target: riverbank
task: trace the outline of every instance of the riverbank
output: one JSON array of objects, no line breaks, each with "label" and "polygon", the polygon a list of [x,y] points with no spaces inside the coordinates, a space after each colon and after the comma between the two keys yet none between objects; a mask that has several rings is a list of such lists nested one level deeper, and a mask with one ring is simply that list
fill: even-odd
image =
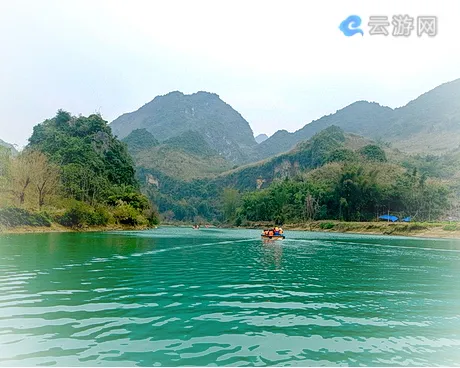
[{"label": "riverbank", "polygon": [[372,222],[351,222],[329,221],[315,221],[315,222],[299,224],[286,224],[283,228],[287,230],[315,231],[322,232],[350,233],[361,234],[384,235],[406,236],[410,236],[432,238],[452,238],[460,239],[460,224],[456,223],[419,223],[415,222],[411,223]]},{"label": "riverbank", "polygon": [[[323,232],[345,233],[356,234],[383,235],[406,236],[432,238],[439,238],[460,239],[460,223],[416,223],[358,222],[319,221],[309,223],[287,224],[283,225],[284,230]],[[73,228],[65,227],[56,223],[52,223],[50,227],[38,226],[21,226],[8,228],[0,227],[0,234],[15,234],[38,233],[65,232],[93,232],[143,230],[152,229],[150,226],[136,226],[118,225],[114,224],[105,226],[98,226],[78,228]],[[256,223],[250,223],[242,228],[257,229],[268,228],[274,224],[266,222],[260,222]],[[190,227],[193,225],[167,223],[160,226]],[[211,225],[212,228],[233,228],[228,225],[216,226]]]},{"label": "riverbank", "polygon": [[[421,222],[404,223],[372,222],[345,222],[330,220],[325,220],[306,223],[284,224],[282,228],[286,230],[303,231],[327,232],[358,234],[381,235],[408,236],[416,237],[460,239],[460,223],[448,222],[433,223]],[[249,222],[237,228],[258,229],[270,228],[274,223],[266,222]],[[194,224],[167,222],[169,223],[162,223],[161,226],[192,227]],[[219,228],[230,229],[235,227],[229,224],[222,224],[218,226],[211,225],[210,227]]]},{"label": "riverbank", "polygon": [[117,225],[97,226],[78,228],[71,228],[67,227],[54,223],[52,223],[50,227],[44,226],[29,226],[7,227],[0,227],[0,235],[5,234],[16,234],[39,233],[48,233],[71,232],[93,232],[116,231],[125,231],[142,230],[146,230],[154,228],[150,226],[139,226]]}]

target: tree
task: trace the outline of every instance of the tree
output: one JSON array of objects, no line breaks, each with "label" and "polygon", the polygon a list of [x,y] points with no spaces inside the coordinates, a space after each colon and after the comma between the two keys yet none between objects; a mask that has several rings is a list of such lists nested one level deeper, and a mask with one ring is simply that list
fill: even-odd
[{"label": "tree", "polygon": [[336,149],[330,153],[327,159],[328,162],[349,162],[354,161],[358,158],[355,152],[349,149],[345,148],[339,148],[337,149]]},{"label": "tree", "polygon": [[363,158],[370,161],[385,162],[387,161],[385,151],[378,146],[376,145],[371,144],[363,147],[359,150],[359,152]]},{"label": "tree", "polygon": [[228,222],[233,222],[236,216],[237,209],[240,203],[240,195],[237,189],[229,188],[225,188],[223,192],[223,210],[225,218]]},{"label": "tree", "polygon": [[38,199],[38,205],[40,209],[45,203],[45,199],[49,196],[58,192],[60,181],[60,170],[58,166],[49,162],[46,156],[42,153],[38,151],[32,151],[28,153],[29,157],[29,162],[34,165],[30,168],[31,173],[32,183],[37,193]]},{"label": "tree", "polygon": [[10,166],[11,160],[10,155],[10,151],[8,148],[0,146],[0,199],[1,197],[0,205],[2,205],[4,199],[6,201],[6,193],[8,189],[8,184],[10,173]]},{"label": "tree", "polygon": [[26,192],[32,182],[32,174],[33,162],[31,161],[31,157],[27,151],[23,151],[16,157],[11,161],[10,169],[9,184],[9,191],[18,202],[20,206],[24,206]]},{"label": "tree", "polygon": [[46,198],[53,194],[57,193],[60,182],[60,171],[58,166],[49,162],[48,158],[42,153],[38,151],[30,150],[26,149],[16,157],[12,158],[10,165],[8,190],[18,202],[20,206],[24,205],[27,193],[29,193],[29,198],[32,193],[37,194],[38,206],[40,209],[45,203]]},{"label": "tree", "polygon": [[315,198],[309,193],[308,193],[305,198],[305,216],[308,221],[311,221],[315,219],[319,211],[320,207],[319,201]]}]

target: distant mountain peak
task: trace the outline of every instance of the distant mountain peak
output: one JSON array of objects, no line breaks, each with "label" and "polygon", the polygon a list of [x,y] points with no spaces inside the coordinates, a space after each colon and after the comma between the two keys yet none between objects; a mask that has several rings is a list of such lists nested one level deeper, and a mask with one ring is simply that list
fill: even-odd
[{"label": "distant mountain peak", "polygon": [[168,98],[175,97],[179,98],[186,97],[184,98],[197,97],[205,97],[216,98],[220,98],[218,94],[212,92],[202,91],[198,91],[194,93],[188,94],[186,94],[182,92],[177,90],[178,91],[172,91],[163,95],[159,95],[154,98],[153,100],[146,104],[147,105],[157,99]]},{"label": "distant mountain peak", "polygon": [[356,109],[354,108],[363,109],[363,108],[368,109],[378,108],[380,107],[392,110],[390,107],[384,106],[378,103],[378,102],[364,100],[360,100],[352,103],[336,111],[342,111],[348,109]]},{"label": "distant mountain peak", "polygon": [[256,142],[259,143],[259,144],[268,139],[268,136],[265,134],[260,134],[256,136],[255,139]]},{"label": "distant mountain peak", "polygon": [[204,91],[186,95],[179,91],[174,91],[165,95],[156,97],[136,111],[125,114],[114,120],[110,125],[114,133],[120,138],[124,138],[133,130],[143,128],[152,133],[155,138],[162,142],[190,131],[198,132],[206,141],[210,147],[228,160],[234,162],[241,162],[246,161],[252,148],[256,145],[250,125],[241,115],[228,104],[221,100],[217,94]]},{"label": "distant mountain peak", "polygon": [[364,100],[357,101],[336,111],[311,122],[295,132],[289,133],[282,130],[278,131],[267,140],[257,146],[257,158],[262,159],[290,150],[299,142],[309,139],[316,133],[331,125],[337,125],[345,131],[374,139],[380,139],[393,143],[397,147],[408,152],[425,152],[430,148],[430,152],[440,152],[457,147],[460,136],[460,78],[450,82],[445,83],[419,96],[402,107],[394,109],[377,103]]},{"label": "distant mountain peak", "polygon": [[220,98],[218,94],[212,92],[202,91],[198,91],[198,92],[188,95],[191,96],[196,95],[200,96],[204,96]]}]

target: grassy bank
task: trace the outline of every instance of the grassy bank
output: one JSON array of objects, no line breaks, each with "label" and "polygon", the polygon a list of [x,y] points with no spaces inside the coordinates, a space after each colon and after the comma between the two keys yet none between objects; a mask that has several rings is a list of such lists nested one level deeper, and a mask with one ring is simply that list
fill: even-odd
[{"label": "grassy bank", "polygon": [[41,226],[29,226],[7,227],[0,227],[0,234],[19,234],[34,233],[69,232],[91,232],[114,231],[144,230],[146,230],[153,228],[148,226],[139,226],[117,225],[97,226],[77,228],[71,228],[67,227],[54,223],[49,227]]},{"label": "grassy bank", "polygon": [[55,232],[109,231],[110,230],[141,230],[154,227],[154,224],[141,217],[137,211],[120,211],[121,207],[116,208],[114,211],[110,211],[106,208],[102,207],[93,208],[80,202],[79,204],[68,209],[49,211],[32,211],[21,208],[13,207],[0,208],[0,233],[32,233]]},{"label": "grassy bank", "polygon": [[347,233],[368,234],[387,235],[410,236],[441,238],[460,238],[460,223],[438,223],[416,222],[406,223],[372,222],[351,222],[329,221],[317,221],[313,222],[300,224],[288,224],[283,227],[287,230],[302,230],[309,231],[330,232]]},{"label": "grassy bank", "polygon": [[[453,223],[443,222],[435,223],[419,222],[405,223],[371,222],[352,222],[330,221],[314,221],[316,222],[289,224],[285,224],[283,227],[286,231],[292,230],[322,232],[365,234],[407,236],[412,236],[432,238],[449,238],[460,239],[460,223]],[[10,227],[0,226],[0,234],[42,233],[49,232],[83,232],[137,230],[147,230],[155,227],[145,225],[139,226],[134,226],[119,224],[109,224],[102,226],[86,226],[75,228],[63,226],[57,223],[51,223],[50,226],[20,226]],[[269,228],[274,224],[266,222],[258,222],[256,223],[249,223],[243,228],[258,229]],[[189,228],[194,224],[168,222],[160,224],[163,226],[172,226]],[[222,224],[218,226],[210,225],[213,228],[234,228],[234,226]]]},{"label": "grassy bank", "polygon": [[[283,229],[288,230],[310,231],[319,232],[352,233],[359,234],[389,235],[406,236],[411,236],[437,238],[456,238],[460,239],[460,223],[438,222],[439,223],[417,222],[405,223],[371,222],[347,222],[328,220],[323,221],[318,221],[303,223],[293,223],[283,225]],[[268,228],[274,225],[272,223],[264,222],[259,222],[255,223],[249,223],[244,227],[257,229]]]}]

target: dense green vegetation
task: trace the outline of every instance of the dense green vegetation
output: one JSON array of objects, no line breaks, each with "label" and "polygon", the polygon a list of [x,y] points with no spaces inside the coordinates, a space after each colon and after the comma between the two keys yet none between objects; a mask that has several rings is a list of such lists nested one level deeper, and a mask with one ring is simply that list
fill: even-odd
[{"label": "dense green vegetation", "polygon": [[32,212],[28,210],[22,208],[12,207],[6,207],[4,208],[0,208],[0,224],[8,227],[25,226],[40,226],[51,227],[51,220],[46,213],[36,212]]},{"label": "dense green vegetation", "polygon": [[110,195],[113,188],[119,186],[130,186],[134,188],[137,184],[134,175],[133,162],[124,145],[112,136],[110,129],[105,121],[98,115],[92,115],[88,117],[78,117],[74,118],[67,112],[60,110],[54,119],[49,119],[34,127],[33,133],[29,140],[28,149],[37,150],[43,153],[53,162],[59,165],[62,169],[62,174],[63,189],[66,195],[81,201],[92,202],[98,202]]},{"label": "dense green vegetation", "polygon": [[329,164],[319,169],[314,170],[303,176],[274,183],[268,188],[263,190],[246,194],[242,198],[243,204],[240,210],[240,216],[250,221],[268,221],[273,220],[279,223],[288,222],[292,223],[322,219],[333,219],[349,221],[371,221],[388,211],[399,216],[411,216],[415,219],[422,220],[430,220],[437,219],[448,208],[447,189],[440,183],[426,180],[424,176],[415,172],[402,172],[399,168],[392,165],[363,162],[359,163],[341,163]]},{"label": "dense green vegetation", "polygon": [[[420,156],[407,156],[359,137],[346,134],[339,128],[332,126],[320,132],[308,141],[300,143],[294,150],[262,162],[242,167],[208,180],[194,180],[186,182],[166,175],[162,172],[140,167],[138,171],[139,178],[152,177],[159,185],[145,185],[145,191],[158,206],[165,219],[181,221],[224,221],[239,225],[247,221],[274,221],[278,223],[328,219],[351,221],[370,221],[389,211],[399,216],[410,216],[416,220],[433,220],[449,214],[457,197],[453,185],[452,175],[460,171],[458,160],[456,169],[452,168],[449,172],[433,170],[438,164],[431,165],[431,171],[421,163],[426,161]],[[455,164],[455,158],[438,158],[448,166]],[[439,177],[436,172],[450,177]]]},{"label": "dense green vegetation", "polygon": [[149,132],[145,128],[139,129],[134,130],[126,137],[122,141],[127,144],[128,150],[131,155],[134,155],[139,152],[146,149],[150,149],[158,145],[159,143],[150,132]]},{"label": "dense green vegetation", "polygon": [[33,226],[43,225],[39,220],[42,210],[47,210],[46,218],[65,226],[74,227],[97,226],[105,226],[109,224],[118,224],[136,226],[154,224],[158,222],[156,211],[150,202],[140,191],[134,172],[133,162],[127,150],[126,145],[114,138],[106,122],[98,115],[73,117],[67,112],[60,110],[55,117],[35,126],[27,147],[14,158],[4,150],[0,154],[0,169],[1,199],[0,206],[4,207],[3,213],[9,214],[14,222],[6,221],[6,215],[0,218],[1,224],[8,226],[28,225]]}]

